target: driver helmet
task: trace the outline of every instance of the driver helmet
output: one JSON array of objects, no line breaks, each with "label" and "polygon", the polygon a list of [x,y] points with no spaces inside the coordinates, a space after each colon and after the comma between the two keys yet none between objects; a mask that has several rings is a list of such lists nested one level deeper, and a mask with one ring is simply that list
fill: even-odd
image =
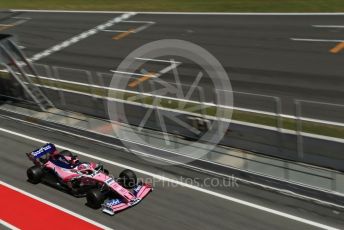
[{"label": "driver helmet", "polygon": [[83,164],[78,165],[77,169],[79,170],[77,171],[84,171],[92,168],[88,165],[90,164],[85,163],[81,163]]}]

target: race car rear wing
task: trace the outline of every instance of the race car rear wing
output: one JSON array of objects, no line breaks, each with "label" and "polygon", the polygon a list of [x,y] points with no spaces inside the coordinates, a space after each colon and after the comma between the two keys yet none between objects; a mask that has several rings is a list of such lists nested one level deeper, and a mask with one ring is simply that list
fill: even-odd
[{"label": "race car rear wing", "polygon": [[30,160],[34,162],[36,164],[40,164],[38,160],[39,159],[45,155],[54,153],[56,150],[56,149],[55,145],[51,144],[52,143],[47,143],[47,144],[29,153],[26,153],[26,154]]}]

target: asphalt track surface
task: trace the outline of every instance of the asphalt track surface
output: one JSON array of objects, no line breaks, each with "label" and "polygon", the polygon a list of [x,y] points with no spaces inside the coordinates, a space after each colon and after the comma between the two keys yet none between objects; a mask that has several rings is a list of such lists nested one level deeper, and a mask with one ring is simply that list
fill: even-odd
[{"label": "asphalt track surface", "polygon": [[[76,198],[43,184],[33,185],[26,181],[26,168],[32,166],[24,154],[41,145],[41,143],[4,132],[0,130],[0,143],[2,147],[0,153],[1,166],[0,170],[1,180],[25,191],[103,224],[114,229],[265,229],[318,229],[313,226],[233,202],[188,188],[175,185],[167,186],[167,182],[156,181],[154,185],[155,189],[150,195],[137,206],[113,216],[109,216],[98,210],[91,209],[85,206],[85,198]],[[81,139],[55,132],[48,132],[43,129],[30,125],[23,124],[10,120],[0,118],[0,124],[2,128],[37,138],[50,141],[74,149],[159,175],[178,180],[178,178],[197,178],[201,185],[205,178],[214,177],[201,171],[196,172],[180,166],[163,166],[146,162],[142,158]],[[307,202],[245,185],[238,182],[238,186],[230,188],[211,186],[206,189],[287,213],[333,227],[344,228],[344,220],[342,211]],[[123,169],[106,163],[103,165],[116,175]],[[138,176],[145,179],[149,176],[138,173]],[[84,161],[92,161],[92,159],[80,156]]]},{"label": "asphalt track surface", "polygon": [[[99,32],[72,45],[37,61],[37,63],[103,72],[111,74],[110,70],[114,70],[128,54],[137,48],[147,43],[162,39],[180,39],[192,42],[199,45],[207,50],[217,58],[224,67],[229,77],[234,91],[268,95],[280,98],[282,103],[282,113],[295,115],[295,99],[316,101],[340,104],[344,104],[344,83],[343,52],[333,54],[328,51],[338,44],[334,42],[321,42],[293,41],[292,38],[340,40],[344,38],[344,28],[319,28],[312,25],[339,25],[344,21],[344,16],[336,15],[321,16],[317,15],[297,16],[291,15],[170,15],[137,14],[127,19],[131,21],[141,21],[137,23],[129,23],[123,22],[116,24],[107,29],[126,31],[146,25],[143,21],[151,21],[155,23],[137,33],[128,34],[117,40],[111,39],[121,32]],[[31,18],[25,22],[16,26],[8,28],[4,32],[14,34],[21,45],[25,47],[24,52],[30,57],[85,31],[121,15],[117,13],[112,14],[17,12],[12,15],[4,12],[0,16],[1,23],[10,23],[13,17]],[[266,100],[260,97],[238,95],[234,94],[234,106],[274,112],[276,109],[272,99]],[[343,109],[323,107],[321,104],[310,108],[308,113],[305,108],[304,113],[319,119],[341,121]],[[187,86],[193,83],[195,74],[198,67],[189,63],[181,67],[181,82]],[[157,71],[165,67],[167,63],[155,63],[147,62],[145,68],[149,71]],[[206,79],[199,83],[208,95],[206,100],[212,100],[212,95],[207,88],[210,82]],[[171,72],[160,76],[164,80],[170,82],[176,82]],[[94,84],[100,84],[99,79],[94,78]],[[67,76],[69,80],[80,81],[71,77]],[[105,80],[106,85],[111,80]]]}]

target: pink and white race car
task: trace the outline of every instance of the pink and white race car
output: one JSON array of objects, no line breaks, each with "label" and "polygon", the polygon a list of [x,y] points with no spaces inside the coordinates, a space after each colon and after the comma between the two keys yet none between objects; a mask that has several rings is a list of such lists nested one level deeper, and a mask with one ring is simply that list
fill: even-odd
[{"label": "pink and white race car", "polygon": [[30,182],[35,184],[41,182],[48,184],[60,189],[68,192],[77,197],[86,196],[88,206],[95,209],[103,207],[102,211],[111,215],[137,204],[153,190],[152,186],[142,182],[138,182],[135,173],[128,169],[121,172],[118,178],[109,177],[109,171],[105,169],[101,164],[81,162],[77,156],[73,155],[70,151],[66,150],[59,152],[53,144],[49,143],[40,148],[27,154],[29,158],[35,165],[31,167],[27,170],[27,175]]}]

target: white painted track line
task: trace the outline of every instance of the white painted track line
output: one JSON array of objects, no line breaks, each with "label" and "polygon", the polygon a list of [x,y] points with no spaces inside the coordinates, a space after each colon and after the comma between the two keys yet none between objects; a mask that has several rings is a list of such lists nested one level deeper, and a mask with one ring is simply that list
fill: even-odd
[{"label": "white painted track line", "polygon": [[[324,13],[308,13],[304,12],[296,13],[290,13],[274,12],[270,13],[262,12],[211,12],[158,12],[150,12],[136,11],[136,13],[143,14],[150,14],[155,15],[153,14],[172,15],[253,15],[253,16],[257,15],[258,16],[263,15],[280,16],[278,15],[285,16],[299,16],[297,15],[304,16],[344,16],[344,12]],[[89,11],[67,10],[40,10],[20,9],[11,9],[12,12],[31,12],[58,13],[89,13],[102,14],[125,13],[129,13],[126,11]]]},{"label": "white painted track line", "polygon": [[[128,75],[138,76],[142,76],[143,74],[136,73],[126,72],[124,71],[110,70],[111,72],[119,74]],[[151,76],[154,77],[154,75]],[[109,89],[111,89],[110,87]]]},{"label": "white painted track line", "polygon": [[140,21],[126,20],[127,21],[123,21],[123,23],[129,23],[144,24],[155,24],[155,22],[151,21]]},{"label": "white painted track line", "polygon": [[321,28],[344,28],[344,25],[312,25],[312,27]]},{"label": "white painted track line", "polygon": [[134,30],[135,33],[138,33],[148,28],[154,24],[155,23],[148,23],[145,25],[143,25]]},{"label": "white painted track line", "polygon": [[135,31],[121,30],[102,30],[100,31],[106,32],[121,33],[126,32],[131,33],[135,33]]},{"label": "white painted track line", "polygon": [[344,40],[334,39],[320,39],[304,38],[290,38],[291,40],[296,41],[312,42],[324,42],[337,43],[344,42]]},{"label": "white painted track line", "polygon": [[[337,230],[336,228],[323,224],[297,216],[276,210],[256,204],[236,198],[226,195],[212,191],[202,188],[169,178],[150,172],[127,165],[113,161],[93,155],[80,151],[73,149],[71,149],[66,146],[57,144],[57,148],[68,149],[77,154],[99,161],[113,165],[118,167],[125,168],[129,169],[148,176],[152,177],[161,181],[172,183],[209,195],[222,199],[229,201],[262,211],[275,215],[283,217],[288,219],[302,223],[315,227],[322,229]],[[2,132],[33,141],[43,144],[50,142],[50,141],[40,139],[36,138],[30,136],[6,129],[0,128]]]},{"label": "white painted track line", "polygon": [[[7,229],[16,230],[20,230],[20,229],[12,225],[7,222],[3,221],[5,220],[0,219],[0,227],[2,225],[3,226]],[[0,183],[1,185],[1,181]]]},{"label": "white painted track line", "polygon": [[41,202],[55,208],[71,215],[87,222],[99,227],[99,228],[106,229],[113,229],[106,226],[87,218],[81,215],[69,210],[62,207],[58,205],[46,200],[36,196],[30,193],[18,188],[11,185],[0,180],[0,184],[11,189],[16,191],[25,195]]},{"label": "white painted track line", "polygon": [[18,19],[31,20],[33,18],[25,17],[13,17],[11,18]]},{"label": "white painted track line", "polygon": [[145,61],[159,62],[170,63],[174,63],[179,64],[182,62],[167,60],[158,59],[144,58],[140,57],[136,57],[135,59]]}]

